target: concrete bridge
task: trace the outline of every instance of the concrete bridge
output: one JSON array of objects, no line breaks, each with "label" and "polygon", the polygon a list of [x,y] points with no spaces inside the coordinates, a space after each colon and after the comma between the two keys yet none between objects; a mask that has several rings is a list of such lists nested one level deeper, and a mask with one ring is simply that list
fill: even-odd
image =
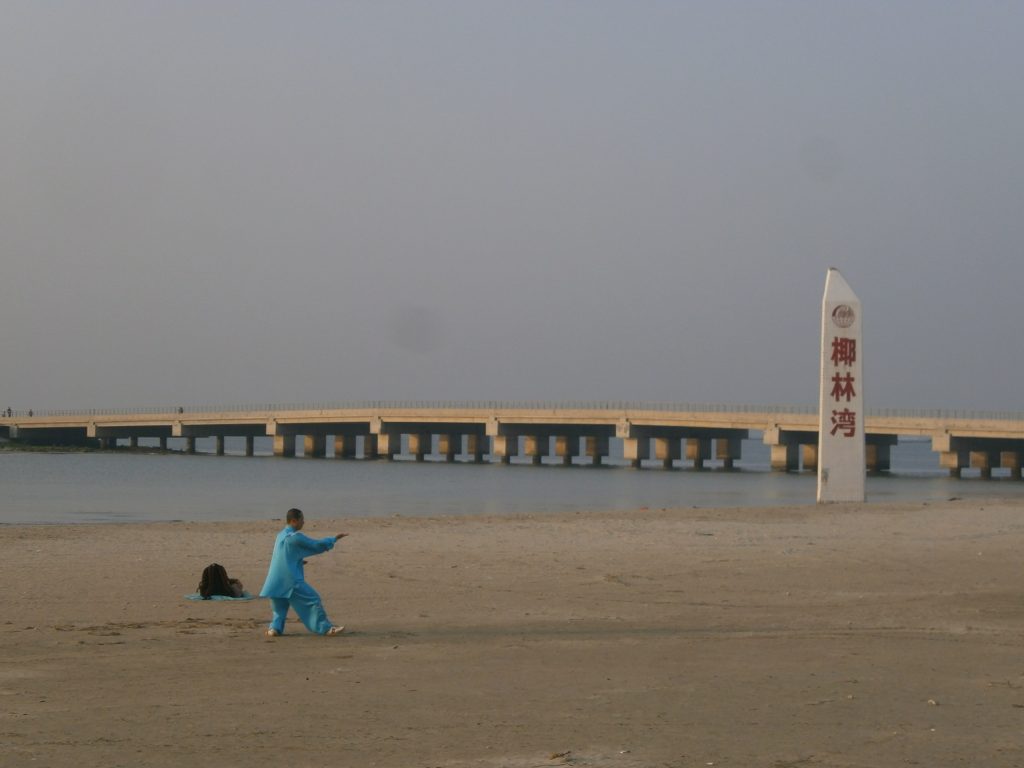
[{"label": "concrete bridge", "polygon": [[[122,441],[137,447],[139,438],[156,438],[165,449],[169,438],[182,438],[185,452],[195,452],[195,438],[214,438],[216,454],[223,454],[225,436],[245,438],[245,455],[252,455],[255,436],[271,436],[276,456],[296,456],[299,438],[307,458],[332,456],[392,459],[403,451],[419,460],[435,452],[450,462],[461,456],[476,462],[495,460],[507,463],[519,455],[539,465],[544,457],[556,457],[566,464],[606,462],[611,439],[622,441],[624,459],[635,468],[652,458],[668,469],[684,459],[697,469],[713,459],[730,469],[741,454],[741,441],[757,431],[771,449],[771,468],[782,471],[816,469],[818,417],[816,407],[609,403],[459,402],[366,402],[293,406],[185,407],[82,411],[4,412],[0,417],[0,436],[34,444],[92,444],[110,448]],[[957,477],[963,468],[975,468],[988,477],[996,467],[1008,468],[1012,477],[1021,478],[1021,456],[1024,451],[1024,414],[956,411],[870,410],[865,421],[868,471],[888,471],[891,449],[901,436],[928,436],[944,467]]]}]

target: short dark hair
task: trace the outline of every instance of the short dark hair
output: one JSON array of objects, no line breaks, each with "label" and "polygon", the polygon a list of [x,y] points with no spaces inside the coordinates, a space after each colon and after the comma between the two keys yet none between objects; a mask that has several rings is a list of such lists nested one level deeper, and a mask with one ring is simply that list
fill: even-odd
[{"label": "short dark hair", "polygon": [[304,517],[303,513],[300,509],[292,508],[287,511],[286,516],[286,521],[291,522],[300,519]]}]

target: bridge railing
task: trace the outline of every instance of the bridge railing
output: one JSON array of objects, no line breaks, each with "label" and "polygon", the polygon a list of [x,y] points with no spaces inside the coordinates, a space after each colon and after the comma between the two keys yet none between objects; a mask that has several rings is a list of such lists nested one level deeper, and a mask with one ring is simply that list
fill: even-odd
[{"label": "bridge railing", "polygon": [[895,409],[867,408],[867,414],[868,418],[898,418],[902,419],[913,418],[951,420],[983,420],[1006,421],[1024,421],[1024,412],[1018,411],[996,411],[969,409]]},{"label": "bridge railing", "polygon": [[[122,416],[179,414],[183,416],[214,413],[278,413],[294,411],[377,410],[483,410],[487,411],[532,410],[536,411],[581,410],[626,412],[764,413],[812,415],[817,413],[817,406],[803,405],[614,401],[455,400],[447,401],[401,400],[354,400],[326,402],[213,405],[187,405],[94,409],[0,410],[0,418]],[[1024,412],[947,409],[869,409],[867,413],[868,418],[912,418],[954,420],[958,419],[1012,421],[1024,421]]]},{"label": "bridge railing", "polygon": [[[363,410],[529,410],[547,411],[572,409],[583,410],[626,411],[752,413],[770,412],[811,414],[817,411],[815,406],[787,405],[757,405],[710,403],[682,403],[627,401],[546,401],[524,400],[463,400],[441,401],[413,400],[355,400],[348,401],[214,405],[149,406],[121,408],[13,410],[11,416],[79,417],[84,416],[190,414],[217,413],[250,413],[298,411]],[[2,411],[0,418],[7,416],[7,411]]]}]

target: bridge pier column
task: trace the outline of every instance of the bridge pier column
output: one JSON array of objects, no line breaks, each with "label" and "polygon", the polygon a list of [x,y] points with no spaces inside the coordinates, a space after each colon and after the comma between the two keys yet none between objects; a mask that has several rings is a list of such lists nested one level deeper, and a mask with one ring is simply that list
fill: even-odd
[{"label": "bridge pier column", "polygon": [[430,452],[431,448],[431,434],[427,433],[410,433],[408,436],[408,450],[410,454],[414,456],[417,462],[424,462],[426,454]]},{"label": "bridge pier column", "polygon": [[488,452],[488,439],[486,435],[472,434],[467,435],[466,454],[472,456],[474,463],[483,463],[485,460],[485,456]]},{"label": "bridge pier column", "polygon": [[99,439],[101,449],[108,450],[114,450],[117,446],[117,442],[116,438],[103,437]]},{"label": "bridge pier column", "polygon": [[223,456],[225,451],[225,439],[223,435],[218,435],[214,437],[215,443],[215,455],[219,456]]},{"label": "bridge pier column", "polygon": [[335,434],[333,444],[334,458],[339,459],[354,459],[356,455],[356,436],[353,434]]},{"label": "bridge pier column", "polygon": [[555,455],[561,459],[563,465],[567,466],[571,465],[573,456],[579,455],[580,441],[578,436],[569,436],[563,435],[555,437]]},{"label": "bridge pier column", "polygon": [[961,478],[963,468],[970,466],[970,457],[968,446],[962,438],[952,436],[947,432],[941,432],[932,435],[932,450],[939,454],[939,461],[940,467],[948,469],[951,477]]},{"label": "bridge pier column", "polygon": [[741,450],[742,440],[739,438],[724,438],[720,437],[715,439],[716,454],[716,458],[722,461],[724,469],[733,469],[735,460],[741,458]]},{"label": "bridge pier column", "polygon": [[648,459],[650,455],[650,437],[632,438],[628,437],[623,439],[623,451],[624,459],[634,468],[642,468],[642,461]]},{"label": "bridge pier column", "polygon": [[711,451],[711,438],[687,438],[685,455],[686,459],[692,462],[694,469],[703,469],[705,460],[710,459]]},{"label": "bridge pier column", "polygon": [[134,449],[138,448],[138,436],[131,436],[128,438],[129,444],[129,448]]},{"label": "bridge pier column", "polygon": [[865,444],[865,453],[866,467],[868,472],[873,473],[889,471],[891,467],[891,446],[887,444],[877,444],[869,442]]},{"label": "bridge pier column", "polygon": [[378,456],[382,456],[388,460],[394,460],[401,452],[402,434],[395,433],[378,434]]},{"label": "bridge pier column", "polygon": [[[336,434],[334,437],[334,455],[336,459],[354,459],[358,454],[357,436],[353,434]],[[372,453],[377,453],[377,435],[364,435],[362,438],[362,452],[364,456],[368,456]],[[373,451],[367,451],[367,446],[373,436]],[[339,451],[338,438],[341,437],[341,445]]]},{"label": "bridge pier column", "polygon": [[805,471],[816,471],[818,464],[818,448],[817,444],[801,444],[802,469]]},{"label": "bridge pier column", "polygon": [[609,437],[601,435],[597,436],[587,436],[583,438],[585,454],[592,458],[593,466],[599,466],[603,464],[609,455]]},{"label": "bridge pier column", "polygon": [[869,473],[888,472],[891,468],[891,446],[896,445],[898,441],[897,436],[893,435],[876,434],[867,436],[865,446],[865,458],[866,468]]},{"label": "bridge pier column", "polygon": [[1000,462],[1000,466],[1009,470],[1009,476],[1014,479],[1022,479],[1021,462],[1020,452],[1016,451],[1002,451],[999,458]]},{"label": "bridge pier column", "polygon": [[656,437],[654,440],[654,458],[662,463],[664,469],[674,469],[674,461],[682,459],[682,445],[680,437]]},{"label": "bridge pier column", "polygon": [[588,447],[587,438],[579,436],[576,436],[570,440],[571,451],[569,464],[572,464],[572,459],[585,457],[589,455],[587,448]]},{"label": "bridge pier column", "polygon": [[[363,459],[375,459],[380,458],[379,441],[379,435],[373,434],[368,434],[363,436],[362,451],[362,455]],[[386,450],[382,453],[386,453]]]},{"label": "bridge pier column", "polygon": [[326,435],[322,434],[306,434],[304,437],[304,458],[324,458],[326,455]]},{"label": "bridge pier column", "polygon": [[158,437],[159,443],[159,447],[162,451],[167,449],[167,437]]},{"label": "bridge pier column", "polygon": [[799,471],[800,447],[801,443],[810,444],[816,441],[817,433],[788,431],[775,426],[764,431],[763,443],[770,446],[771,454],[771,469],[777,471]]},{"label": "bridge pier column", "polygon": [[969,466],[969,457],[966,451],[961,450],[941,451],[939,457],[940,467],[948,469],[951,477],[960,477],[962,473],[962,469]]},{"label": "bridge pier column", "polygon": [[196,454],[196,448],[195,444],[196,438],[193,436],[184,437],[184,441],[183,452],[187,454]]},{"label": "bridge pier column", "polygon": [[[296,436],[288,434],[278,434],[273,436],[273,454],[277,457],[295,457]],[[186,438],[192,440],[194,446],[194,438]]]},{"label": "bridge pier column", "polygon": [[771,469],[777,471],[796,471],[799,467],[799,444],[782,445],[770,445]]},{"label": "bridge pier column", "polygon": [[245,437],[245,444],[244,455],[247,457],[252,457],[254,454],[254,443],[255,437],[250,435]]},{"label": "bridge pier column", "polygon": [[543,457],[550,456],[550,437],[547,435],[524,436],[523,441],[523,455],[530,457],[532,465],[541,465]]},{"label": "bridge pier column", "polygon": [[518,455],[518,436],[505,436],[499,435],[492,437],[492,454],[499,458],[500,462],[504,464],[510,464],[512,457]]},{"label": "bridge pier column", "polygon": [[981,477],[986,478],[991,478],[993,465],[998,461],[998,454],[988,451],[983,450],[979,451],[969,451],[969,467],[979,469]]},{"label": "bridge pier column", "polygon": [[438,454],[444,456],[446,462],[454,462],[457,454],[461,452],[462,434],[438,434]]}]

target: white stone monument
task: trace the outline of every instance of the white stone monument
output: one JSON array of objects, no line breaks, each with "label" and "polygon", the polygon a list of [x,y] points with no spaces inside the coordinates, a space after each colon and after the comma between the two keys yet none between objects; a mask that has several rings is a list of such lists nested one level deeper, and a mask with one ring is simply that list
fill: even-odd
[{"label": "white stone monument", "polygon": [[860,502],[865,500],[865,417],[862,370],[862,314],[860,301],[837,269],[829,268],[826,278],[822,318],[821,375],[819,411],[818,475],[817,502]]}]

